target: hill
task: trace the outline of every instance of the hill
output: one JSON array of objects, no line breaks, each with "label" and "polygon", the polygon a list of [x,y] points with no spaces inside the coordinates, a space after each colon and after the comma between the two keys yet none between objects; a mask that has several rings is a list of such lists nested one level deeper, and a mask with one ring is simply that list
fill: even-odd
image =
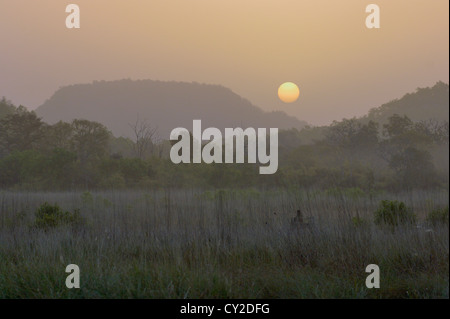
[{"label": "hill", "polygon": [[192,130],[192,119],[201,119],[203,127],[216,127],[222,130],[226,127],[277,127],[281,129],[296,128],[300,129],[307,124],[282,112],[265,112],[225,87],[220,86],[195,83],[173,82],[166,82],[147,80],[120,80],[118,81],[96,81],[91,84],[83,84],[73,85],[61,88],[48,100],[36,110],[37,115],[50,124],[60,121],[70,121],[77,118],[81,118],[99,122],[105,125],[117,136],[131,137],[132,133],[130,125],[136,122],[137,118],[145,120],[157,129],[162,139],[168,139],[171,130],[177,127],[185,127]]},{"label": "hill", "polygon": [[[402,116],[406,115],[409,118],[414,122],[426,121],[433,120],[439,122],[449,122],[449,85],[442,82],[437,82],[433,87],[417,88],[415,92],[406,94],[402,98],[393,100],[378,107],[370,109],[367,115],[354,119],[363,124],[367,124],[370,120],[379,123],[380,133],[390,117],[395,114]],[[321,126],[319,127],[306,127],[296,134],[292,131],[284,136],[280,136],[280,145],[283,145],[282,138],[287,138],[286,135],[290,138],[285,142],[285,146],[289,148],[299,144],[312,144],[316,141],[324,139],[329,126]],[[336,121],[338,124],[340,121]]]},{"label": "hill", "polygon": [[413,93],[409,93],[403,96],[402,98],[391,101],[379,107],[371,109],[368,113],[369,114],[361,119],[364,120],[370,120],[381,123],[386,123],[388,118],[395,114],[401,115],[401,116],[405,115],[415,122],[420,121],[425,121],[431,119],[441,121],[448,121],[449,117],[449,85],[442,82],[437,82],[433,87],[419,88]]}]

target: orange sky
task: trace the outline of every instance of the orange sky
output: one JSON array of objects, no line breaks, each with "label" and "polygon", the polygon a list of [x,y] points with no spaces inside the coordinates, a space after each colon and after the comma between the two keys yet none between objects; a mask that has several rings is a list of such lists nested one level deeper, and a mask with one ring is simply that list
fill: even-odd
[{"label": "orange sky", "polygon": [[[366,114],[367,110],[420,87],[433,85],[438,80],[449,82],[449,2],[445,0],[231,0],[224,1],[211,0],[0,0],[0,93],[17,104],[23,104],[31,108],[39,106],[61,86],[70,84],[122,78],[191,81],[224,85],[265,110],[283,110],[313,124],[327,124],[334,119]],[[301,96],[294,104],[285,104],[278,100],[277,91],[280,84],[288,80],[299,85]],[[65,28],[65,6],[71,3],[79,4],[81,11],[81,30],[69,30]],[[379,4],[381,11],[381,30],[370,30],[365,27],[365,6],[371,3]]]}]

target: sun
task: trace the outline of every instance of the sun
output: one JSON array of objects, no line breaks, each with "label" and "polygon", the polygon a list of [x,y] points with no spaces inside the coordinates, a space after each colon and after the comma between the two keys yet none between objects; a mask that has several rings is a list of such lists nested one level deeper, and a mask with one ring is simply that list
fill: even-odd
[{"label": "sun", "polygon": [[296,101],[299,97],[299,90],[298,86],[294,83],[290,82],[286,82],[281,85],[280,86],[278,90],[278,96],[280,100],[286,103],[292,103]]}]

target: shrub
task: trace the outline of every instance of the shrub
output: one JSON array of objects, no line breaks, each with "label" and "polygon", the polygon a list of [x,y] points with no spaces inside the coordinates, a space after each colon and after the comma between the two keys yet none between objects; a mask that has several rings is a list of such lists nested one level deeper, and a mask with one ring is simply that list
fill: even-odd
[{"label": "shrub", "polygon": [[416,220],[414,213],[409,209],[406,206],[403,202],[384,200],[380,202],[378,210],[374,213],[375,217],[375,223],[379,225],[384,224],[393,226],[397,226],[401,224],[414,223]]},{"label": "shrub", "polygon": [[367,221],[362,218],[358,216],[353,216],[351,220],[353,226],[357,227],[361,227],[367,225]]},{"label": "shrub", "polygon": [[83,220],[80,215],[79,210],[76,210],[72,213],[67,211],[63,211],[57,204],[51,205],[46,202],[36,209],[35,214],[35,219],[34,226],[41,229],[47,229],[54,228],[59,226],[66,225],[77,226],[82,224]]},{"label": "shrub", "polygon": [[449,224],[449,208],[448,206],[444,208],[439,208],[435,209],[428,214],[426,218],[427,222],[433,225],[442,224]]},{"label": "shrub", "polygon": [[93,204],[94,200],[93,196],[92,195],[89,191],[85,191],[81,196],[81,201],[82,199],[83,204],[89,205]]}]

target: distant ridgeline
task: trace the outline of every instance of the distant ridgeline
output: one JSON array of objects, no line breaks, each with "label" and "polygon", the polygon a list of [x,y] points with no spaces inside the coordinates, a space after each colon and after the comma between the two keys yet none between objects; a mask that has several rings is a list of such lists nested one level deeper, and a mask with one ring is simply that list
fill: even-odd
[{"label": "distant ridgeline", "polygon": [[441,121],[449,119],[449,85],[442,82],[437,82],[432,88],[419,88],[413,93],[409,93],[405,95],[400,99],[396,99],[379,107],[371,109],[366,116],[361,119],[366,120],[370,120],[382,124],[387,123],[389,117],[395,114],[401,115],[405,115],[413,121],[418,122],[416,121],[436,120]]},{"label": "distant ridgeline", "polygon": [[[335,121],[331,124],[332,127],[340,124],[357,123],[364,125],[368,124],[370,121],[378,123],[378,131],[381,136],[383,133],[383,126],[389,123],[389,118],[395,115],[402,117],[406,116],[413,122],[427,122],[430,126],[439,123],[449,122],[449,85],[440,81],[432,87],[417,88],[415,92],[406,94],[402,98],[393,100],[378,107],[373,108],[369,110],[368,114],[359,118],[355,117],[349,120]],[[298,135],[301,140],[301,144],[310,144],[327,137],[327,132],[330,126],[314,127],[307,126],[299,133],[291,130],[288,135]],[[282,136],[280,134],[280,146],[283,146]]]},{"label": "distant ridgeline", "polygon": [[201,119],[205,126],[217,127],[222,130],[226,127],[276,127],[282,129],[296,128],[300,129],[307,124],[282,112],[265,112],[223,86],[193,83],[152,81],[152,80],[122,80],[109,82],[103,81],[86,84],[73,85],[61,88],[48,100],[36,110],[37,115],[42,117],[44,121],[53,124],[61,120],[68,122],[74,119],[81,118],[102,123],[110,129],[115,136],[132,137],[131,124],[136,122],[137,117],[156,127],[161,138],[168,140],[171,130],[176,127],[190,127],[194,119]]}]

